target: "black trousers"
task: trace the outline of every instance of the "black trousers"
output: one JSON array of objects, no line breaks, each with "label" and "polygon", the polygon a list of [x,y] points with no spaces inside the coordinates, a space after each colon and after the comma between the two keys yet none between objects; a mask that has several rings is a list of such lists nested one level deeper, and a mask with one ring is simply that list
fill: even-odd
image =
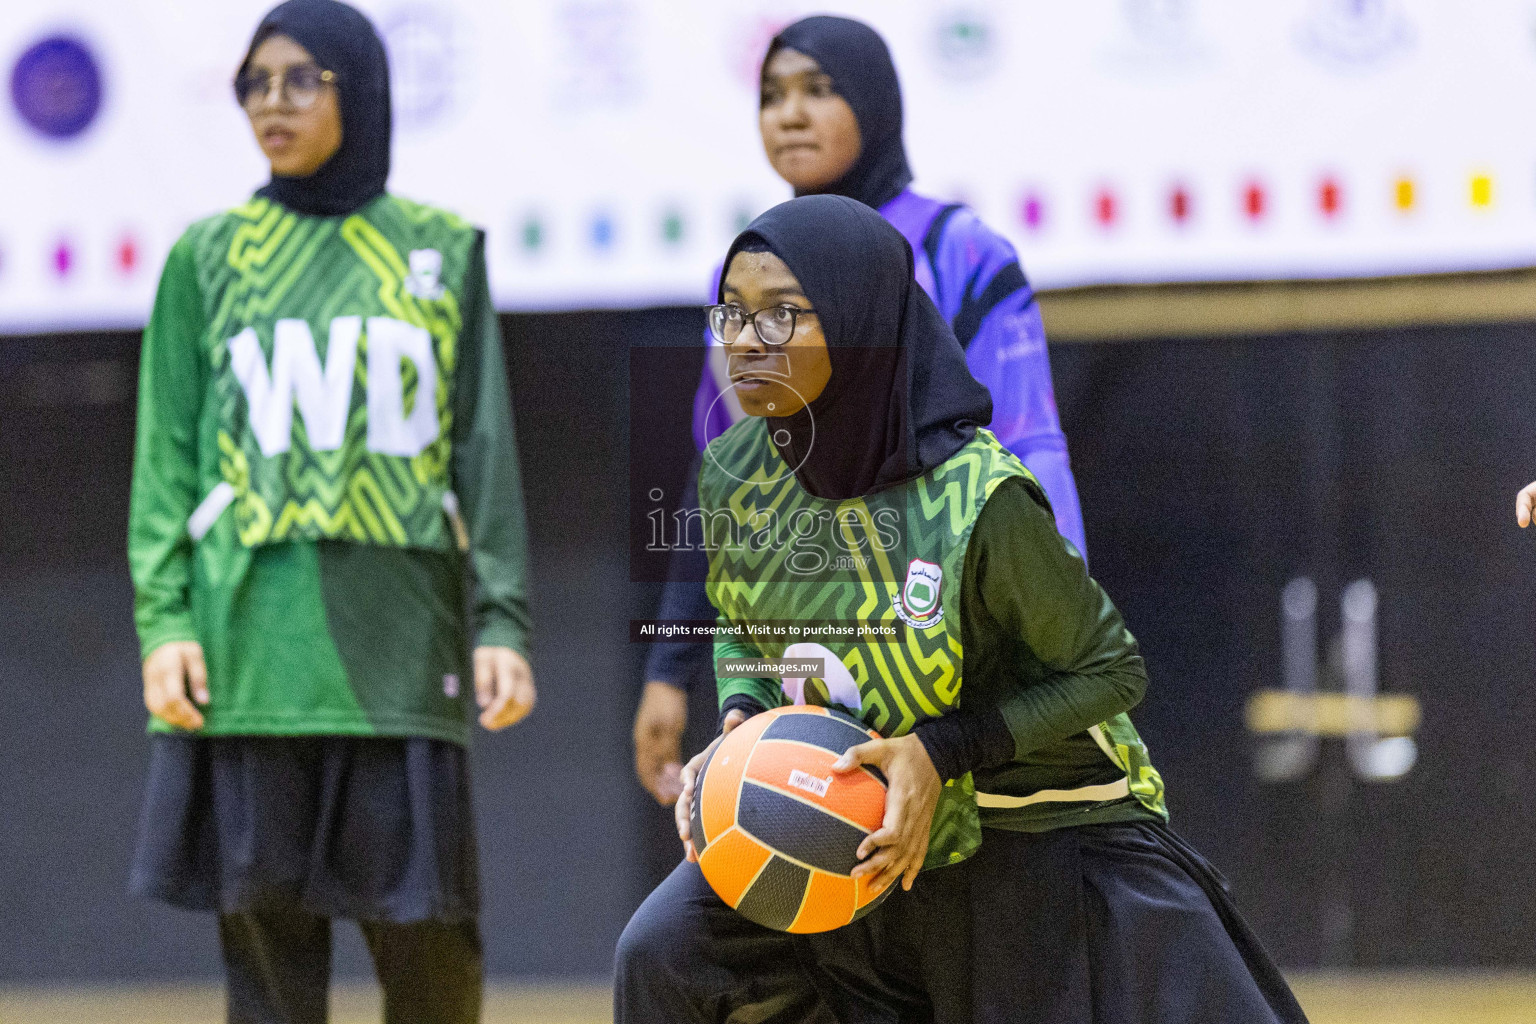
[{"label": "black trousers", "polygon": [[715,895],[696,864],[684,861],[644,900],[622,933],[616,951],[614,1024],[717,1024],[837,1024],[809,975],[809,952],[804,938],[765,929],[736,913]]},{"label": "black trousers", "polygon": [[923,873],[910,892],[894,892],[879,910],[853,925],[818,935],[791,935],[763,928],[736,913],[715,895],[695,863],[682,862],[642,904],[622,933],[616,953],[614,1024],[875,1024],[887,1021],[962,1024],[970,1019],[965,920],[954,912],[965,879],[952,869]]},{"label": "black trousers", "polygon": [[[327,1020],[331,957],[331,920],[296,908],[220,914],[219,930],[228,979],[228,1024],[324,1024]],[[384,994],[384,1024],[479,1024],[481,1007],[482,957],[478,928],[473,918],[458,921],[399,924],[359,921]]]},{"label": "black trousers", "polygon": [[695,864],[681,863],[638,909],[621,937],[616,956],[615,1024],[823,1024],[1173,1024],[1305,1024],[1305,1017],[1272,961],[1242,920],[1216,871],[1163,825],[1139,823],[1074,827],[1034,835],[987,829],[980,851],[964,864],[924,872],[910,892],[898,891],[861,921],[822,935],[793,936],[761,928],[735,913],[715,896]]}]

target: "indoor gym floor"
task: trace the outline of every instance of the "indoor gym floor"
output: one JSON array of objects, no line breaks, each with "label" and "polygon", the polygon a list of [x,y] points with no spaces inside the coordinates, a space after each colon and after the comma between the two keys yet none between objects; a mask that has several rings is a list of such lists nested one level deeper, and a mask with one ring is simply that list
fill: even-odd
[{"label": "indoor gym floor", "polygon": [[[1533,1024],[1536,1020],[1536,974],[1468,974],[1390,973],[1355,975],[1309,973],[1293,976],[1294,987],[1313,1024]],[[217,987],[160,989],[0,990],[0,1021],[4,1024],[217,1024],[222,1018],[222,996]],[[604,985],[543,985],[535,986],[492,986],[487,995],[484,1024],[604,1024],[610,1020],[609,989]],[[370,1024],[379,1020],[378,994],[365,985],[346,984],[338,985],[333,1001],[332,1024]]]}]

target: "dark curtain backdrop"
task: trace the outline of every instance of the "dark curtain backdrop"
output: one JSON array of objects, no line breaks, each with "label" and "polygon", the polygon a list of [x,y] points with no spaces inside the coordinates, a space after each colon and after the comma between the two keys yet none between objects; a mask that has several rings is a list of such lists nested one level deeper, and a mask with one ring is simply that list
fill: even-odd
[{"label": "dark curtain backdrop", "polygon": [[[1137,719],[1167,780],[1175,826],[1222,867],[1260,933],[1287,966],[1536,966],[1536,707],[1531,580],[1536,578],[1536,537],[1512,526],[1513,492],[1536,475],[1536,426],[1527,412],[1536,384],[1528,325],[1056,347],[1052,351],[1058,398],[1083,501],[1093,570],[1124,610],[1148,657],[1153,685]],[[627,643],[627,619],[651,614],[656,585],[629,583],[631,458],[670,495],[680,486],[689,453],[687,414],[698,354],[658,356],[679,369],[628,387],[631,348],[695,344],[702,323],[696,310],[505,316],[504,321],[531,523],[540,709],[511,734],[479,738],[475,752],[488,966],[492,976],[601,976],[626,915],[677,855],[668,817],[633,782],[629,736],[642,650]],[[122,333],[0,339],[0,909],[0,982],[114,982],[217,976],[212,922],[126,897],[123,891],[146,755],[124,548],[138,335]],[[1241,709],[1253,689],[1279,685],[1279,588],[1298,573],[1318,580],[1321,636],[1335,635],[1342,585],[1367,576],[1379,589],[1383,688],[1417,694],[1425,710],[1418,767],[1396,784],[1358,783],[1329,744],[1313,777],[1291,784],[1259,782]],[[337,974],[367,970],[360,942],[346,934]],[[626,440],[632,402],[641,403],[646,437]],[[698,695],[695,720],[708,720],[708,694]]]}]

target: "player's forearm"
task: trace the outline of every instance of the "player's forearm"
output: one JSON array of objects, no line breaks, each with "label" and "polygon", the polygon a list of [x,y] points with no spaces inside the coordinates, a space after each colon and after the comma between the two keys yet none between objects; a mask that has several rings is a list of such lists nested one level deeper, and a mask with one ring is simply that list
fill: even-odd
[{"label": "player's forearm", "polygon": [[[1032,684],[1013,691],[999,706],[1014,739],[1015,758],[1078,733],[1135,707],[1145,695],[1148,680],[1139,648],[1110,599],[1086,573],[1080,560],[1063,555],[1049,561],[1039,561],[1029,589],[1013,607],[1013,619],[1020,639],[1047,673]],[[1065,549],[1058,536],[1053,546]]]},{"label": "player's forearm", "polygon": [[453,448],[454,485],[469,541],[469,555],[474,578],[474,614],[477,645],[508,647],[527,656],[531,623],[528,596],[527,528],[514,424],[499,329],[489,298],[481,249],[477,247],[465,304],[461,360],[458,371]]},{"label": "player's forearm", "polygon": [[199,433],[205,373],[200,342],[205,321],[190,247],[184,239],[173,247],[163,272],[141,350],[135,446],[128,529],[128,559],[135,590],[135,621],[145,655],[166,642],[196,640],[189,606],[193,544],[187,524],[199,500]]},{"label": "player's forearm", "polygon": [[962,778],[967,773],[1004,764],[1014,756],[1016,741],[1003,714],[995,707],[975,712],[959,710],[919,725],[913,732],[923,744],[936,771],[943,780]]},{"label": "player's forearm", "polygon": [[139,638],[141,660],[166,643],[185,641],[197,642],[199,638],[195,629],[185,589],[175,590],[168,588],[147,588],[136,585],[134,608],[135,627]]},{"label": "player's forearm", "polygon": [[483,555],[476,559],[475,642],[477,646],[508,647],[528,657],[530,648],[531,618],[520,565],[505,568],[495,558]]},{"label": "player's forearm", "polygon": [[1013,738],[1016,757],[1082,731],[1131,708],[1141,700],[1147,684],[1144,664],[1134,639],[1126,629],[1118,609],[1088,573],[1082,559],[1064,543],[1053,522],[1022,481],[1009,481],[995,491],[977,524],[972,543],[979,546],[974,564],[978,594],[988,616],[978,619],[978,628],[1001,630],[1008,642],[1029,652],[1028,664],[1019,665],[1020,687],[998,703]]},{"label": "player's forearm", "polygon": [[1146,674],[1138,663],[1087,674],[1058,674],[1035,686],[1015,692],[999,708],[1013,739],[1013,757],[1019,758],[1058,741],[1085,731],[1135,707],[1146,692]]},{"label": "player's forearm", "polygon": [[174,442],[167,431],[156,430],[153,414],[146,415],[141,397],[141,429],[132,482],[128,540],[128,559],[135,592],[135,621],[144,655],[168,641],[195,640],[190,607],[192,544],[187,525],[196,502],[196,446]]}]

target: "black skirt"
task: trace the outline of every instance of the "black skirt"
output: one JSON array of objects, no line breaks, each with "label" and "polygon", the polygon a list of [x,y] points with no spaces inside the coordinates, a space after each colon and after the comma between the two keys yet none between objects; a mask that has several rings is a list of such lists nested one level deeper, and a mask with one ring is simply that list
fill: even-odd
[{"label": "black skirt", "polygon": [[299,908],[321,916],[398,923],[463,920],[478,914],[477,864],[466,751],[456,744],[425,738],[301,737],[208,737],[153,735],[151,758],[130,889],[186,909],[230,913]]},{"label": "black skirt", "polygon": [[[1042,1024],[1092,1021],[1149,1024],[1305,1024],[1306,1018],[1277,967],[1239,913],[1224,880],[1206,860],[1163,824],[1067,828],[1039,836],[988,831],[991,852],[982,863],[991,884],[972,892],[973,935],[977,936],[972,971],[978,1021],[1025,1020]],[[1031,919],[1028,928],[1009,927],[1009,918],[1022,913]],[[987,983],[1013,974],[1014,984]],[[1032,1007],[1026,1015],[1016,1013],[1020,1004]]]},{"label": "black skirt", "polygon": [[1223,878],[1201,856],[1160,823],[1068,827],[1039,834],[986,829],[980,851],[963,864],[924,872],[911,892],[898,892],[864,920],[833,932],[802,938],[801,958],[837,1018],[845,1024],[903,1024],[910,1021],[991,1024],[1305,1024],[1306,1018],[1277,967],[1237,911]]}]

